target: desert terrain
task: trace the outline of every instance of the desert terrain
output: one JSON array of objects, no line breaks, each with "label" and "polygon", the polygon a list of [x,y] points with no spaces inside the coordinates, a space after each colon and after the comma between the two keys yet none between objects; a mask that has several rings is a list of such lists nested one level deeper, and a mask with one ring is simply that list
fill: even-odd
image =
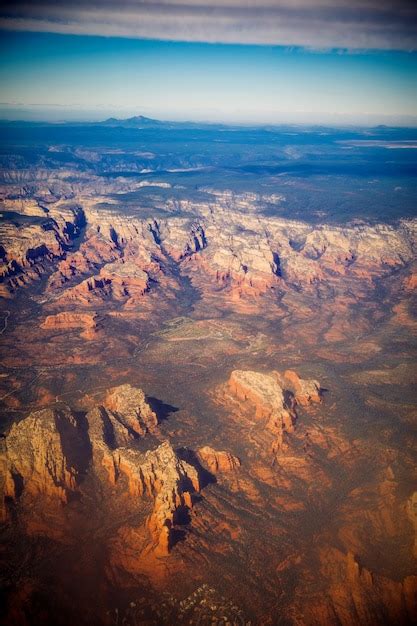
[{"label": "desert terrain", "polygon": [[[165,167],[144,168],[163,157],[144,145],[117,148],[94,145],[71,147],[53,141],[29,159],[21,139],[1,157],[1,373],[1,550],[4,624],[213,624],[339,626],[414,623],[417,616],[416,330],[417,220],[407,209],[395,219],[381,218],[371,211],[340,219],[315,209],[308,219],[292,212],[294,179],[256,173],[266,184],[260,189],[210,174],[225,155],[208,157],[198,142],[192,159],[179,153]],[[299,189],[322,184],[318,200],[325,196],[330,181],[299,179]],[[183,185],[178,169],[197,169],[195,178]],[[376,201],[384,203],[384,188]]]}]

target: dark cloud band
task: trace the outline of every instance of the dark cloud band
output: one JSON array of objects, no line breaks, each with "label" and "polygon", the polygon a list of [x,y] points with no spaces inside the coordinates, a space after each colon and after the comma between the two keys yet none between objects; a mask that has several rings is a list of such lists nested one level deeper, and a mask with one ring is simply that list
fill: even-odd
[{"label": "dark cloud band", "polygon": [[47,32],[205,42],[270,44],[319,48],[382,49],[417,50],[417,3],[410,0],[400,0],[393,2],[386,0],[231,0],[184,0],[180,1],[172,0],[94,0],[90,1],[17,0],[2,3],[0,7],[0,27],[4,29]]}]

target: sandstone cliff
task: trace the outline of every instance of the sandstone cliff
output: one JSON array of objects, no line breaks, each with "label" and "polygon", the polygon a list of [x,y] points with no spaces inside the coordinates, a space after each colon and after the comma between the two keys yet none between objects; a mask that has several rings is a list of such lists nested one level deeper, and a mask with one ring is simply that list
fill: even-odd
[{"label": "sandstone cliff", "polygon": [[153,510],[147,522],[153,540],[155,553],[159,556],[164,556],[169,553],[172,542],[172,533],[175,523],[181,523],[181,514],[192,507],[192,494],[200,489],[199,478],[196,469],[176,456],[171,445],[166,441],[157,448],[143,455],[133,449],[118,448],[116,455],[118,470],[127,477],[130,493],[134,498],[146,494],[154,498]]},{"label": "sandstone cliff", "polygon": [[234,370],[231,374],[228,383],[229,390],[234,397],[254,408],[254,419],[265,420],[266,428],[272,432],[276,437],[273,448],[276,452],[282,448],[284,440],[284,434],[293,432],[297,415],[295,409],[297,404],[305,406],[313,402],[321,402],[319,381],[301,379],[295,371],[288,370],[281,374],[275,371],[270,374],[265,374],[253,371]]},{"label": "sandstone cliff", "polygon": [[28,499],[39,496],[43,496],[67,502],[69,494],[77,489],[77,483],[82,465],[83,441],[79,434],[77,420],[69,409],[46,409],[32,413],[28,417],[13,425],[6,438],[4,460],[6,475],[4,496],[16,500],[22,498]]},{"label": "sandstone cliff", "polygon": [[273,432],[276,438],[274,449],[279,450],[282,446],[285,432],[292,432],[294,428],[295,413],[292,407],[285,402],[283,390],[274,376],[257,372],[251,371],[234,370],[231,374],[228,384],[231,392],[241,401],[248,401],[255,408],[255,419],[266,419],[266,427]]},{"label": "sandstone cliff", "polygon": [[23,222],[19,224],[8,223],[4,222],[0,226],[0,238],[2,242],[0,258],[0,281],[4,286],[5,292],[14,292],[18,288],[34,281],[47,272],[52,262],[62,258],[67,250],[71,247],[72,241],[80,232],[83,227],[85,219],[84,212],[78,207],[71,210],[60,206],[60,209],[42,219],[38,219],[33,223]]},{"label": "sandstone cliff", "polygon": [[197,456],[201,463],[210,473],[215,474],[219,472],[226,472],[237,469],[241,464],[239,458],[226,451],[218,451],[208,446],[203,447],[198,449]]},{"label": "sandstone cliff", "polygon": [[82,330],[81,336],[87,340],[95,338],[98,329],[97,320],[97,316],[88,313],[66,312],[61,312],[56,314],[47,316],[41,325],[41,328],[48,330],[67,331],[78,330],[78,329]]},{"label": "sandstone cliff", "polygon": [[329,586],[325,595],[309,598],[309,612],[306,623],[310,625],[319,623],[326,624],[339,624],[343,626],[350,626],[353,622],[360,625],[377,624],[413,624],[417,611],[417,576],[408,576],[402,580],[393,580],[381,575],[375,574],[359,564],[356,556],[351,552],[344,554],[334,548],[320,550],[320,573],[327,577],[329,581]]},{"label": "sandstone cliff", "polygon": [[[111,498],[136,500],[137,511],[141,509],[141,501],[145,496],[153,501],[152,512],[145,523],[150,535],[152,549],[157,556],[167,556],[173,544],[175,526],[184,524],[186,513],[193,505],[192,494],[200,490],[200,481],[197,469],[177,456],[168,440],[144,453],[130,446],[134,438],[155,430],[158,418],[146,402],[144,392],[130,385],[122,385],[109,391],[104,406],[96,406],[83,417],[77,417],[68,409],[47,409],[33,413],[12,426],[5,439],[0,460],[2,471],[1,517],[7,518],[7,500],[18,501],[26,508],[36,498],[43,498],[45,503],[42,507],[45,513],[59,502],[67,504],[71,493],[83,497],[80,481],[90,474],[100,481],[105,491],[109,487],[114,490]],[[47,525],[38,523],[34,526],[44,534],[49,534]]]},{"label": "sandstone cliff", "polygon": [[275,372],[273,372],[282,388],[289,391],[293,394],[298,405],[306,406],[311,403],[321,403],[321,391],[320,384],[317,380],[311,379],[301,379],[299,375],[293,370],[287,370],[282,374]]},{"label": "sandstone cliff", "polygon": [[110,390],[107,395],[104,402],[104,406],[114,412],[120,422],[138,436],[143,436],[146,432],[155,430],[158,423],[157,417],[150,407],[146,400],[144,392],[139,388],[134,387],[129,384],[124,384]]}]

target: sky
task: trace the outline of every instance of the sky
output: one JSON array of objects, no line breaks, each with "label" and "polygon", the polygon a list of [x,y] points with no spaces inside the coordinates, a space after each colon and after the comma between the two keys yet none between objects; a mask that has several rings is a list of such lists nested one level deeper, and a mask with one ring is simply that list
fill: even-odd
[{"label": "sky", "polygon": [[213,0],[145,0],[37,1],[14,0],[0,4],[0,117],[10,119],[68,120],[103,119],[109,116],[124,117],[140,114],[161,119],[271,124],[283,122],[343,124],[386,124],[417,125],[417,8],[417,3],[401,0],[393,2],[382,0]]}]

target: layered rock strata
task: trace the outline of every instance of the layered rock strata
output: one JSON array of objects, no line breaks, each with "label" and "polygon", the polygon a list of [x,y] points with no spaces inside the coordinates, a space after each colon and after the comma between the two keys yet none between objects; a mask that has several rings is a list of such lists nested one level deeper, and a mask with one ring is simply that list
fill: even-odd
[{"label": "layered rock strata", "polygon": [[227,451],[218,451],[208,446],[203,446],[197,452],[197,456],[201,463],[210,473],[215,474],[223,472],[227,472],[239,468],[241,465],[240,459]]},{"label": "layered rock strata", "polygon": [[51,315],[48,315],[42,323],[40,328],[47,330],[67,331],[78,330],[78,329],[82,330],[81,336],[87,340],[95,338],[98,329],[97,316],[93,314],[85,313],[79,313],[66,311]]},{"label": "layered rock strata", "polygon": [[31,499],[42,496],[67,502],[70,493],[75,491],[80,473],[79,457],[82,452],[83,443],[75,417],[69,409],[45,409],[34,413],[17,423],[13,424],[6,438],[3,453],[3,465],[5,472],[4,497],[16,500],[22,497]]},{"label": "layered rock strata", "polygon": [[144,392],[139,388],[134,387],[128,383],[114,388],[108,392],[104,401],[104,406],[115,414],[120,422],[138,436],[143,436],[146,432],[150,432],[154,431],[158,423],[157,417],[147,401]]},{"label": "layered rock strata", "polygon": [[318,381],[301,379],[296,372],[288,370],[282,375],[278,372],[267,374],[253,371],[235,370],[231,373],[228,383],[229,391],[240,401],[249,404],[254,410],[254,416],[256,420],[266,420],[266,428],[274,433],[275,439],[273,450],[278,451],[282,448],[284,440],[284,434],[293,432],[296,418],[295,407],[297,403],[304,406],[313,402],[320,402],[320,385]]},{"label": "layered rock strata", "polygon": [[278,451],[282,446],[285,432],[289,433],[293,431],[294,427],[295,413],[292,407],[287,404],[284,398],[283,390],[274,376],[252,371],[235,370],[231,374],[228,385],[233,395],[239,400],[250,403],[254,408],[254,413],[255,419],[263,420],[266,419],[266,426],[276,437],[274,448]]},{"label": "layered rock strata", "polygon": [[158,419],[146,401],[143,391],[128,384],[111,389],[104,400],[105,406],[98,405],[88,412],[85,418],[76,416],[70,409],[48,409],[36,412],[12,426],[4,441],[0,461],[4,479],[2,486],[2,519],[7,518],[7,501],[30,503],[35,498],[44,499],[48,508],[47,501],[68,503],[71,492],[82,497],[81,481],[91,471],[104,485],[115,488],[115,498],[126,497],[136,499],[140,509],[140,500],[145,496],[153,499],[152,511],[146,522],[155,555],[166,556],[172,547],[175,525],[182,525],[187,511],[193,507],[193,493],[200,491],[200,481],[197,469],[177,456],[168,441],[144,453],[130,446],[135,437],[143,437],[147,432],[155,431]]}]

